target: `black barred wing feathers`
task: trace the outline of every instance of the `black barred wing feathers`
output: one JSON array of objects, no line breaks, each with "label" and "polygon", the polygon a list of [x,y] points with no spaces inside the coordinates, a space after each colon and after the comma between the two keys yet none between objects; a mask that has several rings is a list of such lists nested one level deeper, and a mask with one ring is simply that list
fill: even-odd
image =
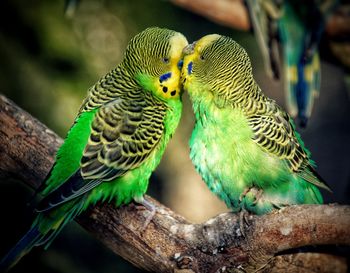
[{"label": "black barred wing feathers", "polygon": [[148,93],[142,92],[134,92],[126,98],[121,97],[105,105],[99,109],[93,121],[90,138],[84,151],[81,163],[81,171],[84,179],[100,179],[105,181],[109,181],[141,165],[156,147],[162,137],[164,128],[164,119],[166,112],[166,105]]},{"label": "black barred wing feathers", "polygon": [[155,98],[149,93],[144,93],[141,89],[116,99],[100,107],[97,111],[92,124],[90,137],[84,151],[81,161],[81,168],[76,171],[70,178],[43,199],[37,207],[37,211],[41,212],[49,210],[69,201],[90,191],[105,181],[110,181],[125,174],[128,171],[136,168],[149,158],[150,153],[155,149],[163,134],[164,126],[164,119],[166,112],[166,108],[165,104]]},{"label": "black barred wing feathers", "polygon": [[296,132],[293,124],[288,114],[281,109],[274,101],[268,99],[268,102],[257,102],[257,104],[264,103],[268,106],[265,112],[257,115],[252,114],[248,118],[249,125],[251,126],[253,133],[253,139],[264,151],[285,161],[291,170],[307,181],[320,187],[330,190],[323,179],[318,175],[311,164],[310,155],[304,146],[299,136]]}]

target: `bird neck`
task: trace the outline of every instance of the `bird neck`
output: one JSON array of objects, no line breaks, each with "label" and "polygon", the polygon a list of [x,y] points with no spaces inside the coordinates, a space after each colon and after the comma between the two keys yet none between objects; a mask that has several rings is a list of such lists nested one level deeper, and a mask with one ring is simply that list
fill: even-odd
[{"label": "bird neck", "polygon": [[[121,64],[111,71],[115,80],[115,83],[123,84],[123,88],[130,89],[134,89],[138,87],[139,85],[135,77],[135,73],[128,71],[130,70],[126,67],[122,65],[124,64],[122,62]],[[126,86],[125,83],[128,83]]]},{"label": "bird neck", "polygon": [[218,89],[213,91],[214,96],[213,100],[218,107],[224,107],[228,105],[231,107],[240,109],[244,112],[249,111],[251,104],[261,99],[264,100],[266,98],[262,92],[259,86],[255,81],[253,77],[247,77],[241,78],[237,78],[231,81],[231,84],[227,85],[221,84],[217,84]]},{"label": "bird neck", "polygon": [[262,92],[259,86],[252,77],[249,81],[242,84],[237,80],[234,85],[230,85],[223,88],[224,85],[220,84],[214,85],[221,89],[216,90],[212,87],[206,86],[202,84],[198,86],[194,85],[189,89],[189,93],[196,118],[196,120],[200,120],[204,121],[214,115],[214,121],[218,114],[224,112],[220,109],[229,108],[238,109],[246,115],[252,115],[256,111],[260,109],[260,105],[267,101],[267,97]]},{"label": "bird neck", "polygon": [[102,106],[108,101],[112,101],[126,93],[133,92],[140,89],[140,87],[136,81],[122,66],[119,66],[109,72],[94,85],[89,89],[89,95],[85,99],[79,111],[79,113],[92,110]]}]

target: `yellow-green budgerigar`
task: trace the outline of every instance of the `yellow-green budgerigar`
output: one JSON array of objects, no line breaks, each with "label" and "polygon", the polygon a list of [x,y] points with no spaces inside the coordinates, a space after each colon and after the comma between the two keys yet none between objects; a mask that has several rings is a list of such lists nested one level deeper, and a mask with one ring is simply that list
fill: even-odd
[{"label": "yellow-green budgerigar", "polygon": [[273,209],[292,204],[317,203],[322,203],[323,199],[318,187],[330,189],[316,172],[309,152],[305,147],[288,114],[271,99],[265,96],[253,77],[250,60],[245,50],[237,43],[229,37],[213,34],[205,36],[184,49],[184,58],[182,72],[182,82],[191,99],[196,121],[190,141],[190,156],[196,168],[210,189],[231,208],[236,211],[244,209],[257,214],[263,214],[269,212]]},{"label": "yellow-green budgerigar", "polygon": [[55,163],[41,189],[41,193],[44,197],[37,207],[38,214],[29,231],[3,259],[0,264],[0,272],[10,267],[35,246],[42,245],[48,246],[65,225],[89,206],[101,201],[113,201],[117,206],[128,203],[134,200],[151,210],[150,216],[154,215],[154,207],[144,199],[150,176],[159,163],[168,142],[177,127],[182,111],[179,62],[182,54],[182,50],[187,44],[186,38],[180,33],[171,30],[153,27],[145,30],[132,38],[128,44],[122,61],[118,66],[92,86],[64,142],[57,153]]}]

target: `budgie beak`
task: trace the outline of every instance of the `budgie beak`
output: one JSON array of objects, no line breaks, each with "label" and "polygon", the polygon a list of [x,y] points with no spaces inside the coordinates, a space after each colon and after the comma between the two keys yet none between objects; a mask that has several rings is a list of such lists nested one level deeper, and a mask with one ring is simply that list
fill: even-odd
[{"label": "budgie beak", "polygon": [[187,45],[183,50],[183,54],[185,55],[189,55],[194,53],[194,49],[196,44],[196,42],[194,42],[192,43]]},{"label": "budgie beak", "polygon": [[186,91],[188,82],[190,80],[190,76],[192,73],[192,68],[193,64],[192,60],[193,58],[194,50],[196,43],[195,41],[194,43],[190,44],[185,47],[184,48],[182,52],[183,56],[182,67],[181,72],[181,76],[180,78],[183,85],[183,87]]}]

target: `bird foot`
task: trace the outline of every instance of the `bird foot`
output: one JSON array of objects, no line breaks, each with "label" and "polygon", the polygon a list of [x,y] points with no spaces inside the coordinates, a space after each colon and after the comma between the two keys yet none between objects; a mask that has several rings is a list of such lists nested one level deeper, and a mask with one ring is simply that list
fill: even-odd
[{"label": "bird foot", "polygon": [[253,205],[256,205],[259,201],[261,198],[263,194],[263,189],[258,189],[257,192],[254,197],[255,199],[253,203]]},{"label": "bird foot", "polygon": [[259,201],[261,198],[263,194],[263,189],[259,189],[255,187],[247,187],[249,188],[245,188],[243,192],[241,194],[239,198],[239,202],[242,202],[245,197],[246,197],[249,192],[253,194],[254,198],[252,205],[256,205]]},{"label": "bird foot", "polygon": [[140,231],[142,233],[146,230],[149,224],[152,220],[156,213],[156,207],[151,203],[142,197],[143,198],[135,198],[134,201],[139,204],[143,206],[137,207],[137,209],[143,209],[145,208],[150,212],[146,218],[144,223]]},{"label": "bird foot", "polygon": [[249,223],[247,217],[249,216],[249,212],[243,208],[242,209],[239,214],[239,226],[241,231],[241,235],[242,233],[243,237],[246,237],[245,228],[244,224],[245,225],[248,225]]},{"label": "bird foot", "polygon": [[246,187],[248,188],[245,188],[243,192],[240,194],[239,198],[239,202],[242,202],[243,200],[251,189],[253,188],[249,187]]}]

